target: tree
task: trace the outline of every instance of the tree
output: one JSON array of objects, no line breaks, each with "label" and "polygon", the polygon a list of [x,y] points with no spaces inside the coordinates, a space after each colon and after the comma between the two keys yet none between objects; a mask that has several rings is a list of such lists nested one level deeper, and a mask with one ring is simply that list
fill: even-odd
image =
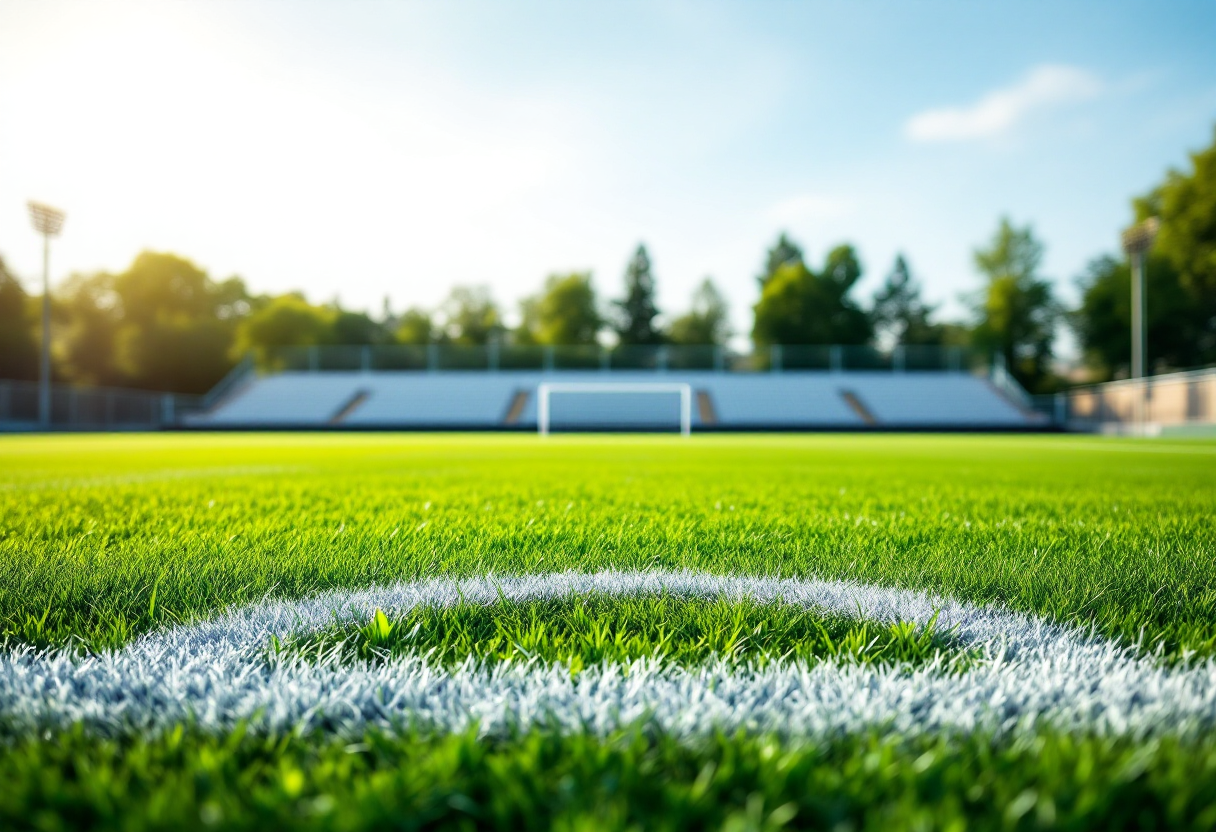
[{"label": "tree", "polygon": [[384,339],[382,327],[365,313],[344,310],[334,305],[334,318],[331,325],[332,339],[335,344],[348,345],[366,345],[382,343]]},{"label": "tree", "polygon": [[114,288],[121,299],[124,321],[152,321],[159,317],[199,318],[213,314],[215,310],[214,288],[205,272],[187,259],[172,254],[145,251],[140,253],[125,271],[115,277]]},{"label": "tree", "polygon": [[[1216,361],[1216,333],[1208,327],[1212,313],[1194,302],[1193,293],[1188,290],[1171,260],[1159,253],[1147,257],[1145,273],[1148,366],[1158,370],[1182,368]],[[1131,336],[1130,266],[1123,257],[1102,256],[1091,262],[1086,273],[1078,282],[1082,292],[1081,305],[1069,318],[1082,347],[1086,362],[1103,380],[1127,374],[1130,366]]]},{"label": "tree", "polygon": [[658,311],[655,300],[656,288],[647,251],[644,244],[640,244],[628,264],[625,275],[625,297],[614,303],[620,313],[616,327],[620,343],[634,345],[651,345],[663,343],[663,334],[654,324]]},{"label": "tree", "polygon": [[203,393],[210,389],[231,369],[232,363],[229,353],[233,340],[233,327],[215,317],[186,318],[166,316],[145,327],[123,321],[119,328],[115,340],[115,366],[123,376],[124,384],[142,389],[189,393]]},{"label": "tree", "polygon": [[311,346],[333,343],[332,325],[336,315],[332,308],[310,304],[299,294],[287,294],[276,297],[242,321],[237,330],[233,353],[235,357],[252,352],[259,364],[274,366],[274,348],[288,346]]},{"label": "tree", "polygon": [[801,261],[787,263],[779,268],[763,287],[760,300],[754,307],[755,315],[752,336],[757,346],[781,344],[863,344],[871,338],[872,330],[868,318],[849,296],[849,292],[861,275],[861,267],[851,246],[843,245],[836,248],[829,254],[823,271],[817,275]]},{"label": "tree", "polygon": [[56,375],[76,383],[128,386],[152,390],[199,393],[212,387],[232,367],[229,352],[237,323],[252,308],[242,280],[234,277],[217,284],[192,262],[170,254],[143,252],[121,274],[74,274],[57,290],[53,308]]},{"label": "tree", "polygon": [[921,298],[921,286],[913,279],[905,258],[901,254],[896,256],[895,262],[883,285],[875,294],[870,316],[876,332],[881,341],[894,345],[942,345],[946,333],[940,325],[933,324],[930,319],[935,307],[926,305]]},{"label": "tree", "polygon": [[727,303],[710,278],[707,277],[694,292],[690,311],[674,320],[670,326],[669,337],[672,343],[686,345],[717,345],[724,344],[730,335],[728,309]]},{"label": "tree", "polygon": [[[1150,262],[1146,280],[1149,284],[1146,303],[1150,328],[1148,346],[1152,351],[1154,340],[1163,345],[1184,330],[1190,332],[1191,344],[1189,349],[1173,351],[1174,366],[1192,366],[1214,361],[1213,344],[1216,339],[1216,141],[1209,147],[1192,155],[1190,172],[1169,171],[1164,182],[1147,195],[1132,202],[1138,221],[1155,215],[1160,221],[1160,230],[1154,249],[1155,258]],[[1163,275],[1162,260],[1170,266],[1189,304],[1185,326],[1180,322],[1177,330],[1157,336],[1151,330],[1155,306],[1161,307],[1174,301],[1169,289],[1153,287],[1154,275]],[[1167,292],[1166,298],[1155,298],[1157,291]]]},{"label": "tree", "polygon": [[127,384],[127,379],[116,365],[115,350],[116,336],[122,321],[121,302],[114,288],[114,275],[103,272],[88,274],[72,274],[59,288],[54,297],[53,310],[53,336],[57,375],[77,384],[104,385]]},{"label": "tree", "polygon": [[458,286],[453,288],[443,306],[444,318],[443,330],[447,338],[453,343],[465,345],[485,345],[502,330],[499,312],[490,294],[489,288],[484,286],[469,287]]},{"label": "tree", "polygon": [[1208,310],[1216,309],[1216,140],[1209,148],[1191,155],[1192,168],[1190,172],[1169,171],[1165,181],[1147,196],[1134,202],[1138,221],[1153,216],[1159,217],[1161,225],[1155,248],[1156,253],[1170,261],[1177,273],[1182,286]]},{"label": "tree", "polygon": [[548,277],[541,295],[526,299],[521,304],[522,322],[517,338],[522,343],[551,345],[594,345],[603,322],[598,310],[590,273],[576,273],[564,275],[552,275]]},{"label": "tree", "polygon": [[246,316],[252,312],[257,302],[268,300],[265,296],[259,299],[251,297],[243,280],[235,275],[222,281],[210,284],[210,289],[215,315],[218,319],[228,321],[236,321]]},{"label": "tree", "polygon": [[800,264],[804,262],[804,256],[801,247],[787,237],[786,233],[782,232],[773,247],[768,250],[763,272],[757,277],[761,290],[783,265]]},{"label": "tree", "polygon": [[1003,357],[1006,367],[1027,389],[1044,391],[1050,387],[1050,365],[1055,324],[1058,312],[1050,282],[1040,277],[1038,272],[1043,254],[1043,246],[1035,237],[1031,227],[1017,228],[1003,217],[989,246],[974,251],[974,262],[986,281],[986,286],[971,300],[976,322],[973,336],[977,345]]},{"label": "tree", "polygon": [[213,282],[204,271],[190,261],[172,254],[146,251],[138,255],[127,270],[113,277],[113,291],[117,299],[118,324],[113,340],[113,364],[125,383],[142,389],[202,393],[219,381],[231,367],[230,352],[238,320],[250,309],[242,281],[234,278],[222,283]]},{"label": "tree", "polygon": [[37,378],[39,369],[38,345],[35,336],[35,331],[29,307],[29,298],[20,284],[8,270],[4,262],[0,258],[0,378],[7,379],[30,380]]},{"label": "tree", "polygon": [[439,329],[435,326],[432,316],[428,311],[415,307],[406,311],[399,319],[395,333],[395,341],[400,344],[417,345],[424,345],[439,340]]}]

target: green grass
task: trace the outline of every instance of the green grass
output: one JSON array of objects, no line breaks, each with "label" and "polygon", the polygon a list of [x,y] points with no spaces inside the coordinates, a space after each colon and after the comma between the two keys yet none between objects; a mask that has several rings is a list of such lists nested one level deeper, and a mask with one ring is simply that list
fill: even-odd
[{"label": "green grass", "polygon": [[296,736],[215,738],[186,730],[153,740],[100,741],[73,734],[51,743],[28,739],[0,754],[0,824],[10,829],[142,829],[335,830],[360,829],[701,829],[958,830],[1210,830],[1216,823],[1216,742],[1196,747],[1165,740],[1152,744],[1051,734],[1012,744],[977,735],[906,742],[863,735],[814,746],[787,745],[766,737],[718,736],[694,747],[630,731],[605,739],[534,732],[512,740],[488,742],[468,733],[443,737],[396,737],[370,732],[357,743]]},{"label": "green grass", "polygon": [[[933,591],[1085,625],[1125,643],[1164,644],[1168,656],[1216,653],[1216,443],[1069,437],[799,436],[598,437],[335,435],[0,436],[0,637],[10,643],[101,648],[121,645],[140,634],[264,598],[433,577],[612,568],[691,568],[727,573],[846,578]],[[854,829],[1210,828],[1216,821],[1216,742],[1133,741],[1050,735],[1015,741],[958,736],[911,742],[855,736],[817,746],[784,745],[766,737],[720,737],[695,747],[632,732],[605,740],[540,732],[493,744],[467,737],[394,737],[370,733],[354,746],[318,736],[207,737],[188,729],[165,737],[104,741],[79,733],[63,737],[9,737],[0,742],[0,827],[11,828],[397,828],[774,828],[778,826]],[[313,647],[348,640],[343,650],[426,649],[503,658],[522,650],[584,661],[662,649],[683,661],[740,645],[726,611],[659,610],[651,601],[591,608],[584,623],[562,605],[408,613],[364,633],[331,631]],[[819,624],[838,651],[857,622],[798,617],[761,606],[743,609],[744,655],[830,655]],[[916,658],[900,637],[867,624],[876,649]],[[600,642],[582,640],[597,626],[607,633]],[[557,622],[542,633],[528,622]]]},{"label": "green grass", "polygon": [[493,604],[461,604],[450,608],[421,606],[391,618],[379,610],[362,626],[343,625],[273,646],[279,654],[378,662],[405,653],[423,654],[450,667],[471,657],[489,663],[536,660],[569,664],[572,673],[603,662],[618,664],[646,657],[690,666],[717,658],[761,667],[776,659],[811,663],[828,657],[849,662],[924,665],[938,658],[961,670],[975,657],[934,626],[922,628],[906,622],[882,624],[775,603],[735,602],[725,599],[705,601],[669,596],[634,598],[581,596],[530,602],[501,601]]},{"label": "green grass", "polygon": [[289,435],[0,437],[0,635],[33,644],[120,645],[139,633],[265,597],[296,597],[327,589],[436,576],[602,568],[688,567],[720,572],[850,578],[941,592],[1088,625],[1129,643],[1164,641],[1169,652],[1216,653],[1216,444],[1056,437],[811,436],[610,438],[507,436]]}]

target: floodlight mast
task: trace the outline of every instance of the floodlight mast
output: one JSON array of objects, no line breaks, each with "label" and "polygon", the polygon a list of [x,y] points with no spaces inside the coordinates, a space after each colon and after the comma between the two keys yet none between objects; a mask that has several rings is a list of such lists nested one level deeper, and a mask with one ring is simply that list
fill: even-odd
[{"label": "floodlight mast", "polygon": [[43,236],[43,278],[42,325],[39,400],[39,421],[44,429],[49,429],[51,422],[51,377],[50,340],[51,310],[49,291],[49,248],[50,238],[59,234],[65,219],[65,212],[41,203],[31,201],[27,203],[33,225],[36,231]]},{"label": "floodlight mast", "polygon": [[[1147,374],[1146,345],[1146,309],[1145,256],[1151,248],[1159,230],[1159,221],[1155,218],[1149,218],[1125,231],[1122,236],[1122,245],[1131,262],[1132,339],[1131,379],[1145,378]],[[1146,420],[1147,389],[1142,384],[1136,396],[1134,418],[1139,430],[1143,431]]]},{"label": "floodlight mast", "polygon": [[1146,304],[1145,281],[1145,256],[1152,246],[1159,229],[1159,221],[1155,218],[1149,218],[1122,233],[1122,244],[1131,261],[1132,337],[1131,378],[1143,378],[1147,373],[1146,350]]}]

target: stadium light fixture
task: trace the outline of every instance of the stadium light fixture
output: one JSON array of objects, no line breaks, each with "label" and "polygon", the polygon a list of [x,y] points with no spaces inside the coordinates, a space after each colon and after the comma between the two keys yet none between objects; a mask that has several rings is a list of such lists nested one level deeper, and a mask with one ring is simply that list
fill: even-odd
[{"label": "stadium light fixture", "polygon": [[1122,232],[1122,247],[1130,258],[1132,271],[1131,289],[1132,301],[1132,347],[1131,378],[1143,378],[1146,374],[1146,339],[1145,256],[1151,248],[1159,230],[1159,221],[1155,218],[1150,218]]},{"label": "stadium light fixture", "polygon": [[27,203],[33,225],[36,231],[43,236],[44,245],[43,256],[42,344],[41,349],[39,402],[39,420],[43,428],[49,428],[51,420],[51,380],[50,339],[51,311],[49,292],[49,248],[50,238],[59,234],[65,219],[65,212],[41,203],[31,201]]}]

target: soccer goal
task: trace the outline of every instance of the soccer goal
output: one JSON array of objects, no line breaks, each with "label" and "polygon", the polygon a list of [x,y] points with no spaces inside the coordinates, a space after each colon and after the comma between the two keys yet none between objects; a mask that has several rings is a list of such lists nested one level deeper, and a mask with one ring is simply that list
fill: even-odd
[{"label": "soccer goal", "polygon": [[552,398],[563,394],[605,396],[640,395],[679,396],[679,429],[682,436],[689,436],[691,432],[692,390],[688,383],[604,383],[545,382],[538,385],[537,396],[538,432],[541,436],[550,434],[552,415]]}]

